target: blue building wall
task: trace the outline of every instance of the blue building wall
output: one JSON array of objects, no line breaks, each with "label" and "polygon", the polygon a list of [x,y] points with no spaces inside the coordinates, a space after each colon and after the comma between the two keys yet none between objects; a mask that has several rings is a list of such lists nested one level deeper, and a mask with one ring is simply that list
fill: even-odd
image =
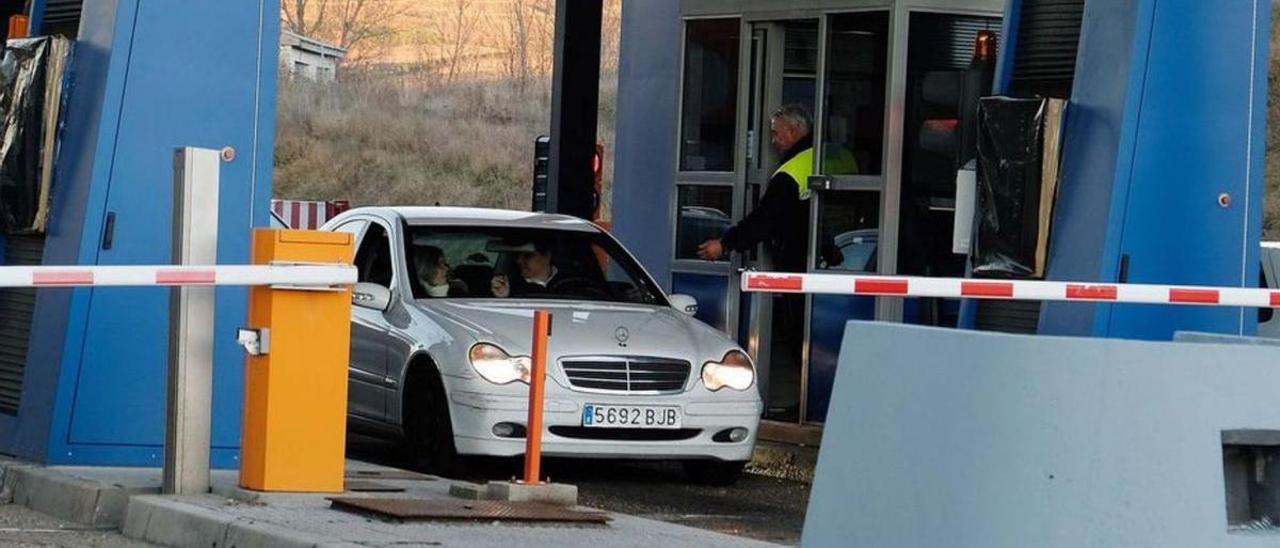
[{"label": "blue building wall", "polygon": [[[195,1],[178,4],[145,0],[86,1],[75,55],[74,88],[66,107],[68,113],[55,178],[54,208],[45,251],[45,264],[163,264],[171,262],[172,153],[177,146],[234,147],[238,157],[222,166],[218,263],[247,264],[251,226],[265,225],[270,194],[278,40],[278,0]],[[54,463],[158,465],[162,459],[167,338],[167,289],[43,289],[38,296],[21,407],[16,417],[0,417],[0,451]],[[215,334],[215,355],[213,453],[214,466],[234,467],[239,447],[243,358],[230,333],[245,320],[247,300],[245,289],[218,289]],[[114,246],[106,250],[101,243],[107,214],[115,215]]]},{"label": "blue building wall", "polygon": [[[1073,92],[1067,116],[1061,175],[1050,243],[1047,278],[1053,280],[1114,282],[1121,281],[1121,258],[1128,256],[1125,282],[1249,287],[1257,283],[1263,192],[1262,184],[1270,3],[1264,0],[1218,3],[1141,0],[1092,1],[1086,2]],[[1048,334],[1168,340],[1178,329],[1249,335],[1257,329],[1253,310],[1154,306],[1045,303],[1038,332]],[[996,92],[1008,90],[1022,0],[1012,0],[1007,9]],[[973,305],[967,302],[962,325],[972,326]],[[1230,207],[1222,208],[1216,201],[1223,192],[1233,197]]]},{"label": "blue building wall", "polygon": [[[1126,257],[1128,283],[1194,284],[1246,287],[1257,284],[1263,190],[1262,186],[1270,3],[1264,0],[1223,3],[1130,1],[1087,2],[1074,94],[1069,114],[1058,206],[1055,212],[1048,277],[1055,280],[1120,281],[1122,257]],[[1049,305],[1043,310],[1041,333],[1169,340],[1177,329],[1248,335],[1256,330],[1256,317],[1248,310],[1123,305]],[[1220,207],[1217,197],[1224,192],[1232,197],[1230,207]]]},{"label": "blue building wall", "polygon": [[672,289],[671,273],[673,228],[670,221],[672,193],[672,175],[675,171],[677,107],[680,74],[681,26],[678,0],[643,0],[623,2],[619,75],[617,134],[612,214],[615,234],[666,289]]}]

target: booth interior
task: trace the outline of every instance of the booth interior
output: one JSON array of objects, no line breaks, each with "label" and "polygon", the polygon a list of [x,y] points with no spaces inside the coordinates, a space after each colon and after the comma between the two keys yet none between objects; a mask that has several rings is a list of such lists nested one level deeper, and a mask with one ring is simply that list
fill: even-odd
[{"label": "booth interior", "polygon": [[965,275],[965,255],[952,252],[957,170],[974,157],[974,144],[963,129],[973,127],[977,98],[991,90],[1003,2],[978,0],[935,5],[912,2],[791,2],[791,10],[754,9],[745,2],[687,2],[683,4],[683,56],[673,201],[672,290],[697,297],[701,319],[738,337],[756,358],[767,419],[789,423],[822,422],[827,410],[844,323],[850,319],[903,321],[919,325],[957,326],[961,303],[942,299],[897,300],[838,296],[749,296],[739,290],[739,268],[770,270],[774,265],[766,247],[712,262],[698,259],[697,245],[722,233],[757,207],[781,159],[770,143],[770,116],[782,106],[799,105],[811,113],[816,157],[807,225],[794,228],[808,232],[807,272],[886,273],[952,277]]}]

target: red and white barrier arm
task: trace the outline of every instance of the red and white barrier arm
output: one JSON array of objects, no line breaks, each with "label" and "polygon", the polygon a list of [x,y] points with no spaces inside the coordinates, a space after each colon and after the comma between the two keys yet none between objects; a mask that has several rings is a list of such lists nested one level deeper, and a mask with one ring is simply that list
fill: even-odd
[{"label": "red and white barrier arm", "polygon": [[358,279],[355,267],[343,265],[246,265],[242,266],[102,266],[68,267],[55,266],[21,267],[16,266],[0,267],[0,287],[17,288],[46,287],[85,287],[126,286],[135,287],[158,286],[292,286],[302,288],[319,288],[354,285]]},{"label": "red and white barrier arm", "polygon": [[742,276],[742,290],[748,292],[952,298],[1155,304],[1217,306],[1280,307],[1280,291],[1248,288],[1128,284],[1083,283],[1048,281],[1034,281],[825,274],[797,274],[745,271]]}]

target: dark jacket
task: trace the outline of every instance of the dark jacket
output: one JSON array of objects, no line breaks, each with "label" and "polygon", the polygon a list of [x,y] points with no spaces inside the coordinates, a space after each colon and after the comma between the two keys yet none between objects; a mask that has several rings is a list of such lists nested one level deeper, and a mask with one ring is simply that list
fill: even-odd
[{"label": "dark jacket", "polygon": [[593,300],[607,300],[609,296],[607,291],[599,284],[593,282],[585,277],[563,272],[556,272],[546,286],[532,283],[526,281],[518,275],[507,277],[510,285],[510,296],[514,298],[530,298],[551,297],[574,298]]},{"label": "dark jacket", "polygon": [[[758,206],[746,217],[725,232],[722,238],[723,245],[732,251],[744,252],[761,243],[767,246],[774,259],[773,269],[789,272],[802,272],[806,270],[809,224],[809,202],[800,199],[798,182],[786,173],[777,172],[770,180]],[[807,137],[795,145],[783,155],[780,164],[784,164],[805,150],[813,147],[812,137]]]}]

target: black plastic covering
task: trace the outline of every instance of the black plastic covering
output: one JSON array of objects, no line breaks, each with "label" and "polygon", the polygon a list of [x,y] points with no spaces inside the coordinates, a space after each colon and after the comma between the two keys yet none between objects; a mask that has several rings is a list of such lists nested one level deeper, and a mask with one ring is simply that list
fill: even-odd
[{"label": "black plastic covering", "polygon": [[973,275],[987,277],[1029,277],[1035,274],[1035,260],[1038,243],[1043,153],[1043,120],[1046,103],[1045,99],[1016,99],[1004,97],[981,98],[979,112],[977,215],[971,258]]},{"label": "black plastic covering", "polygon": [[9,41],[0,64],[0,126],[4,130],[0,135],[0,229],[6,234],[30,232],[40,205],[41,167],[44,121],[46,74],[50,43],[49,39],[23,39]]}]

